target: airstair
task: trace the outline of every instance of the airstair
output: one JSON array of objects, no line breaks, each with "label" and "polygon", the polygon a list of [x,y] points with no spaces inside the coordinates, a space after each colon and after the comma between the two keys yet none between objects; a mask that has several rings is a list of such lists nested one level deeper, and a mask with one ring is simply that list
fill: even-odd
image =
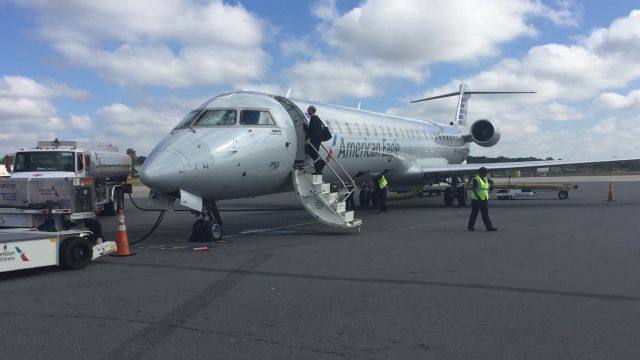
[{"label": "airstair", "polygon": [[[355,228],[359,231],[363,220],[354,218],[354,210],[346,210],[346,199],[357,190],[354,180],[350,177],[342,166],[327,152],[328,155],[324,172],[326,172],[328,168],[333,174],[337,180],[337,186],[332,190],[332,184],[323,181],[323,175],[313,175],[314,166],[314,162],[308,162],[294,168],[292,174],[293,185],[296,193],[306,210],[315,218],[323,223],[334,227],[346,229]],[[315,161],[322,161],[323,157],[320,155]],[[311,144],[309,147],[320,154]],[[322,144],[322,148],[327,151]]]}]

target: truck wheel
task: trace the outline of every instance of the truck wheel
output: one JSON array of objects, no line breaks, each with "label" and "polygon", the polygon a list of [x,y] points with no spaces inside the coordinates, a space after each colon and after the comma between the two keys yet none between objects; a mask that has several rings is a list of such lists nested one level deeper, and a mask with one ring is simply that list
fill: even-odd
[{"label": "truck wheel", "polygon": [[558,193],[558,197],[559,199],[564,200],[568,198],[568,191],[561,191],[559,192]]},{"label": "truck wheel", "polygon": [[119,187],[114,190],[114,200],[117,200],[116,212],[116,214],[118,210],[123,209],[124,211],[125,205],[125,195],[124,190],[120,187]]},{"label": "truck wheel", "polygon": [[84,220],[85,229],[86,228],[93,233],[90,237],[90,239],[93,242],[99,238],[103,237],[103,232],[101,224],[96,220],[91,219],[88,219]]},{"label": "truck wheel", "polygon": [[117,214],[117,200],[116,202],[115,199],[113,201],[109,202],[104,205],[104,208],[101,214],[107,216],[113,216]]},{"label": "truck wheel", "polygon": [[92,261],[92,252],[93,250],[89,240],[85,237],[74,237],[64,240],[60,247],[59,257],[60,264],[64,269],[73,270],[81,269],[87,266]]}]

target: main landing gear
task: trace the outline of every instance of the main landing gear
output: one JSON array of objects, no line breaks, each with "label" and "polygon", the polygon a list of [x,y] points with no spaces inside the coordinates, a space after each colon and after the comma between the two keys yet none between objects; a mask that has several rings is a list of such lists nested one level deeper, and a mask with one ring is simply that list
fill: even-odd
[{"label": "main landing gear", "polygon": [[198,213],[198,215],[202,217],[195,221],[192,227],[192,234],[189,241],[194,242],[210,242],[215,241],[217,242],[222,241],[222,220],[215,201],[205,201],[204,206],[205,213]]}]

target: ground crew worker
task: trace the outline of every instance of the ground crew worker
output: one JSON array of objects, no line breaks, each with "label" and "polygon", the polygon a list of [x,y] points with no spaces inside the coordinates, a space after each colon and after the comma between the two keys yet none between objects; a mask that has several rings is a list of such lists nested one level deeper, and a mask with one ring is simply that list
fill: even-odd
[{"label": "ground crew worker", "polygon": [[379,200],[380,212],[386,212],[387,210],[386,204],[387,200],[387,190],[388,182],[384,175],[386,172],[386,170],[374,179],[374,184],[376,191]]},{"label": "ground crew worker", "polygon": [[487,231],[497,231],[497,228],[493,227],[488,212],[489,188],[493,185],[493,181],[487,178],[487,170],[485,167],[481,167],[478,171],[478,175],[472,179],[472,184],[471,203],[472,209],[468,224],[468,231],[475,231],[474,227],[478,212],[481,212],[482,218]]}]

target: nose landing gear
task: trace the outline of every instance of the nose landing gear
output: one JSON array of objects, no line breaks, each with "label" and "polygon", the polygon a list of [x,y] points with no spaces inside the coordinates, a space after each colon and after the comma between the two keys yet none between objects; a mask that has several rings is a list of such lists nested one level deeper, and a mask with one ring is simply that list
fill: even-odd
[{"label": "nose landing gear", "polygon": [[218,242],[222,241],[222,220],[215,201],[206,201],[204,204],[204,213],[198,213],[198,215],[202,217],[195,221],[192,227],[192,235],[189,240],[191,242],[211,242],[213,241]]}]

